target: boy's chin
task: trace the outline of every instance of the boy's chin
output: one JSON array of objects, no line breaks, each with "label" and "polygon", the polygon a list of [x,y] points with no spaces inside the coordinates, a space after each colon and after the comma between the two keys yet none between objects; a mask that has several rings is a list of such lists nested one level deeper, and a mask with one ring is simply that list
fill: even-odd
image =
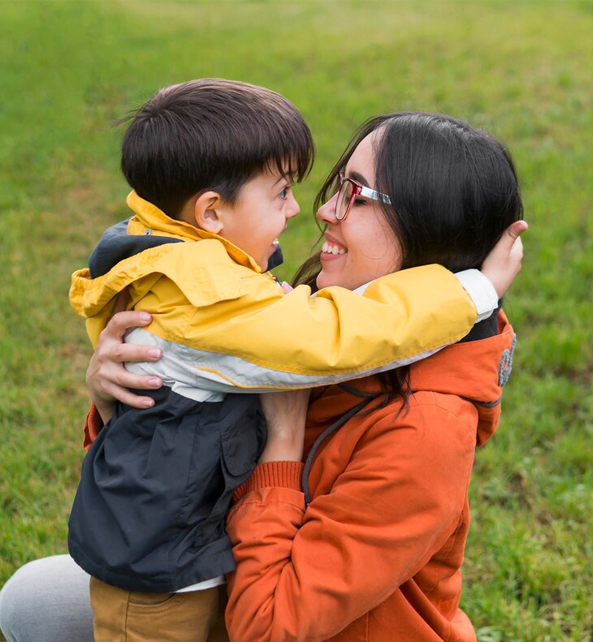
[{"label": "boy's chin", "polygon": [[262,272],[266,272],[268,269],[269,261],[269,257],[267,256],[261,256],[257,258],[254,257]]}]

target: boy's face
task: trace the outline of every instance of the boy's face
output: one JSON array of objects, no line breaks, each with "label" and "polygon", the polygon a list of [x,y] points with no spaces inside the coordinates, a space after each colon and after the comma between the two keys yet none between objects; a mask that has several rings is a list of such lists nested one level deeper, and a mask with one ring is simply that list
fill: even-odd
[{"label": "boy's face", "polygon": [[292,182],[290,178],[284,178],[275,172],[265,172],[258,175],[243,185],[234,204],[220,203],[214,207],[222,225],[219,234],[252,257],[265,272],[269,260],[276,248],[275,240],[285,230],[288,219],[299,214],[300,208],[292,193]]}]

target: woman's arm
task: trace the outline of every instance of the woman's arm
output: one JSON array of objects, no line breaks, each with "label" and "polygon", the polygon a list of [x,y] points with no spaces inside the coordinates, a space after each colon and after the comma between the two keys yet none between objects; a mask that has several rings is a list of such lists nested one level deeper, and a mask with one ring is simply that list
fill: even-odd
[{"label": "woman's arm", "polygon": [[259,464],[278,461],[295,462],[301,462],[303,455],[303,448],[307,413],[310,395],[310,389],[266,394],[260,396],[262,409],[266,418],[267,428],[267,436],[266,445],[259,459]]},{"label": "woman's arm", "polygon": [[419,407],[412,402],[411,410],[395,424],[389,416],[373,424],[373,414],[358,419],[370,424],[344,471],[338,476],[329,493],[316,496],[305,511],[300,482],[302,464],[295,462],[270,462],[259,466],[240,492],[244,495],[229,515],[227,529],[232,541],[237,570],[230,578],[227,624],[231,639],[243,642],[299,642],[328,639],[389,597],[400,585],[414,576],[453,533],[460,520],[467,492],[475,448],[475,432],[460,423],[447,411],[429,403]]}]

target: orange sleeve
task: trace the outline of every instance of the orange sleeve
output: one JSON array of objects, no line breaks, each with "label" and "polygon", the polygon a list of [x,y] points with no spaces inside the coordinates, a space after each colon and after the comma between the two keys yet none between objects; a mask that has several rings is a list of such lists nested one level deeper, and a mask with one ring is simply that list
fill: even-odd
[{"label": "orange sleeve", "polygon": [[99,432],[103,427],[103,422],[99,413],[95,405],[91,403],[91,407],[86,417],[84,429],[84,433],[83,446],[84,450],[88,451]]},{"label": "orange sleeve", "polygon": [[[285,469],[287,462],[275,462],[258,467],[254,476],[240,492],[246,493],[229,514],[227,530],[232,541],[237,570],[229,576],[229,599],[226,615],[230,639],[245,642],[301,642],[331,638],[351,623],[381,603],[403,583],[415,575],[443,545],[459,523],[467,495],[476,442],[476,431],[462,424],[448,411],[436,405],[414,406],[394,423],[392,416],[378,420],[365,434],[345,469],[337,478],[330,493],[315,497],[305,511],[303,494]],[[274,485],[274,477],[281,479],[280,485]]]}]

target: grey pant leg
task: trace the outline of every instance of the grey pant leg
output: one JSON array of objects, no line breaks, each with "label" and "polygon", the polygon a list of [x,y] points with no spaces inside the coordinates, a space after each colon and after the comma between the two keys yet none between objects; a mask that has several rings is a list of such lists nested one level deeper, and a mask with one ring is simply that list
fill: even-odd
[{"label": "grey pant leg", "polygon": [[0,628],[9,642],[93,642],[93,617],[89,595],[89,577],[72,559],[69,555],[59,555],[33,561],[23,566],[9,579],[0,592]]}]

